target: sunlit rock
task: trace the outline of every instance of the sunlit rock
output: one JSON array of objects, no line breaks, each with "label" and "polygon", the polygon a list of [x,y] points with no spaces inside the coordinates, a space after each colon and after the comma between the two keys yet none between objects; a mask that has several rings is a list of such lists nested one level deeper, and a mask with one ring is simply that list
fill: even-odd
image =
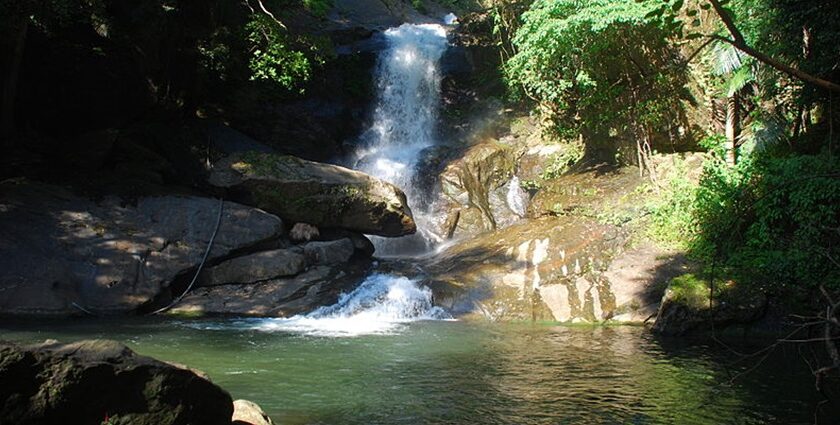
[{"label": "sunlit rock", "polygon": [[400,236],[415,233],[416,226],[404,193],[393,185],[360,172],[334,165],[312,162],[289,156],[249,152],[242,154],[235,154],[221,160],[214,165],[209,180],[212,185],[227,189],[235,199],[245,204],[255,206],[292,222],[301,222],[322,228],[338,228],[369,234],[388,236]]}]

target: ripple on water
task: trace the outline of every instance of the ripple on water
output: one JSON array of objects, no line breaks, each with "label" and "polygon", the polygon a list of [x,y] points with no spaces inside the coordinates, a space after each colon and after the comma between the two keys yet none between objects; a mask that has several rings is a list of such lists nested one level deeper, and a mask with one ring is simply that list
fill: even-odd
[{"label": "ripple on water", "polygon": [[6,339],[32,341],[53,338],[64,340],[103,335],[130,343],[138,352],[201,369],[236,398],[250,399],[261,405],[278,423],[295,424],[560,424],[811,424],[816,403],[812,379],[796,354],[782,352],[768,359],[757,371],[728,386],[730,354],[710,347],[652,339],[640,328],[592,328],[423,321],[406,324],[400,333],[339,338],[254,330],[249,320],[181,322],[136,321],[129,327],[107,322],[94,327],[79,322],[0,325],[0,331]]}]

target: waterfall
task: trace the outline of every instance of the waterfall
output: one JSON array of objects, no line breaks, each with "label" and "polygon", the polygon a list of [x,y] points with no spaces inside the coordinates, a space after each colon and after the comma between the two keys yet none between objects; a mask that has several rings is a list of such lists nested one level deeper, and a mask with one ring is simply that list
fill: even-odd
[{"label": "waterfall", "polygon": [[522,189],[520,181],[518,177],[514,175],[508,183],[508,189],[506,195],[506,202],[509,208],[520,217],[524,217],[526,213],[527,197],[527,193]]},{"label": "waterfall", "polygon": [[395,239],[372,237],[379,256],[419,254],[428,251],[440,239],[430,231],[432,217],[424,208],[423,195],[415,183],[415,167],[422,151],[435,144],[440,96],[440,78],[439,61],[448,46],[447,34],[444,26],[433,24],[414,25],[406,24],[387,30],[384,34],[388,47],[380,55],[375,72],[377,99],[370,127],[363,134],[353,160],[354,168],[390,182],[401,188],[406,194],[418,228],[418,234]]},{"label": "waterfall", "polygon": [[294,316],[289,318],[247,319],[219,324],[202,324],[197,326],[203,329],[251,329],[269,332],[288,332],[316,336],[342,337],[372,334],[387,334],[399,331],[405,324],[423,320],[446,320],[451,318],[442,308],[433,306],[431,289],[418,285],[417,281],[403,277],[384,274],[374,274],[367,277],[361,285],[351,292],[341,295],[335,305],[321,307],[308,314]]}]

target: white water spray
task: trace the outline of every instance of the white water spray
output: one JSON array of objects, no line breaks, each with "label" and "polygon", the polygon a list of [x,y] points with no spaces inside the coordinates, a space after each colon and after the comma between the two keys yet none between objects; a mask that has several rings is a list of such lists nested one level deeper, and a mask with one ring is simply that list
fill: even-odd
[{"label": "white water spray", "polygon": [[439,61],[448,46],[446,31],[442,25],[428,24],[419,25],[405,24],[399,27],[386,30],[384,34],[389,46],[380,56],[376,70],[377,101],[371,126],[361,137],[361,146],[356,152],[354,164],[357,169],[395,184],[404,191],[413,210],[418,229],[417,235],[394,239],[372,237],[380,256],[414,254],[428,250],[439,239],[429,231],[431,218],[419,207],[423,204],[420,192],[415,185],[415,167],[422,150],[434,145],[440,99],[440,78]]},{"label": "white water spray", "polygon": [[519,178],[514,175],[508,183],[509,186],[506,195],[506,202],[509,208],[520,217],[524,217],[526,213],[526,207],[528,196],[527,194],[521,186]]},{"label": "white water spray", "polygon": [[226,329],[232,327],[239,329],[251,329],[269,332],[288,332],[314,336],[347,337],[371,334],[388,334],[397,332],[408,323],[426,320],[446,320],[451,318],[442,308],[433,306],[431,290],[421,286],[415,281],[404,277],[381,274],[370,275],[358,288],[349,293],[342,294],[336,304],[320,308],[308,314],[295,316],[288,318],[264,319],[248,319],[222,325],[202,325],[202,329]]}]

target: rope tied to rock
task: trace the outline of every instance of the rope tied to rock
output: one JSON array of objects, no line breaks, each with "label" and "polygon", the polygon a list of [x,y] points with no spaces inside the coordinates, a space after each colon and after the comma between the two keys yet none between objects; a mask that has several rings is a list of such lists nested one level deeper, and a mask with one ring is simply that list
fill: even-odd
[{"label": "rope tied to rock", "polygon": [[157,315],[170,309],[176,305],[190,292],[198,278],[206,262],[220,227],[222,217],[224,200],[220,197],[219,201],[218,214],[214,230],[209,240],[203,257],[191,281],[183,293],[166,306],[149,313],[151,315]]}]

